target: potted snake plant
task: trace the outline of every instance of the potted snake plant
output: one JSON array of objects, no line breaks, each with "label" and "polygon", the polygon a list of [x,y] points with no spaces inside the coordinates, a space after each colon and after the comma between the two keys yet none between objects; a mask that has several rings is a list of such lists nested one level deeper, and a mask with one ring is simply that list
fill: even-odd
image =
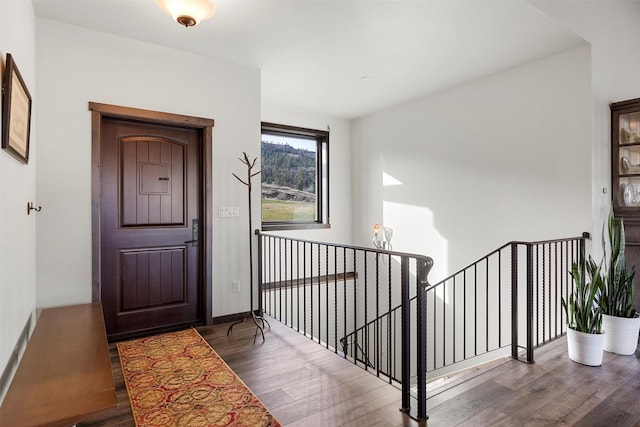
[{"label": "potted snake plant", "polygon": [[[633,280],[635,273],[635,268],[627,269],[625,257],[625,242],[624,223],[622,219],[618,222],[614,218],[613,212],[611,212],[607,224],[607,232],[609,247],[611,251],[608,261],[608,266],[602,291],[600,304],[603,311],[603,330],[605,331],[604,350],[618,354],[625,355],[634,354],[637,348],[640,329],[640,314],[634,309],[634,287]],[[605,231],[603,226],[602,241],[603,251],[606,255]]]},{"label": "potted snake plant", "polygon": [[563,297],[561,302],[568,320],[567,337],[569,359],[588,366],[598,366],[602,364],[604,339],[604,334],[602,330],[602,310],[600,304],[600,298],[604,281],[602,273],[602,263],[598,264],[589,256],[587,261],[582,255],[579,263],[573,263],[571,273],[575,283],[574,291],[568,296],[568,303]]}]

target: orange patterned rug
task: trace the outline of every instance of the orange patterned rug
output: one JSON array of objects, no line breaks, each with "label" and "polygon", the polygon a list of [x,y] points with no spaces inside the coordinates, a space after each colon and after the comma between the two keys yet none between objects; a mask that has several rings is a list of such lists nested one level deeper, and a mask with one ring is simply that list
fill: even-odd
[{"label": "orange patterned rug", "polygon": [[199,426],[227,426],[276,427],[281,425],[259,400],[199,334],[196,330],[191,329],[119,343],[117,346],[135,422],[138,427]]}]

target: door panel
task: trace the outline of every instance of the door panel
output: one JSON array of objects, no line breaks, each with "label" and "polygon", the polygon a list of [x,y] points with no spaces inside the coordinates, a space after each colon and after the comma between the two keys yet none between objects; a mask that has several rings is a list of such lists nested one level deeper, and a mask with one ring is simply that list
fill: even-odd
[{"label": "door panel", "polygon": [[108,337],[113,339],[202,322],[203,318],[202,302],[203,288],[201,269],[200,233],[197,226],[201,213],[201,136],[199,130],[104,118],[102,123],[101,148],[101,294]]},{"label": "door panel", "polygon": [[121,274],[118,286],[121,297],[120,306],[120,312],[150,308],[167,304],[186,303],[185,282],[184,272],[186,271],[186,256],[184,248],[166,248],[158,249],[153,248],[146,250],[120,250],[120,257]]},{"label": "door panel", "polygon": [[184,225],[185,195],[184,188],[186,168],[184,163],[186,159],[185,152],[186,147],[180,142],[157,138],[131,137],[120,139],[122,193],[121,191],[122,226],[167,225]]}]

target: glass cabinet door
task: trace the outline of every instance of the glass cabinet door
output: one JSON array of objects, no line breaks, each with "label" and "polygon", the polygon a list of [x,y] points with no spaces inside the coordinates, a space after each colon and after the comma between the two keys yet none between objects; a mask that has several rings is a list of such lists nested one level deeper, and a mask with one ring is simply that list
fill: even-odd
[{"label": "glass cabinet door", "polygon": [[640,99],[611,104],[612,123],[612,162],[611,167],[614,211],[617,216],[640,216]]}]

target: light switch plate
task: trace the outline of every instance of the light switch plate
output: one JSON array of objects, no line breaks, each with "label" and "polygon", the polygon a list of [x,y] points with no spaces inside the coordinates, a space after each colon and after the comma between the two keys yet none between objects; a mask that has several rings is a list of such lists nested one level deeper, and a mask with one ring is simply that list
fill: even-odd
[{"label": "light switch plate", "polygon": [[224,218],[239,217],[239,207],[232,207],[224,206],[218,208],[218,217],[220,218]]}]

